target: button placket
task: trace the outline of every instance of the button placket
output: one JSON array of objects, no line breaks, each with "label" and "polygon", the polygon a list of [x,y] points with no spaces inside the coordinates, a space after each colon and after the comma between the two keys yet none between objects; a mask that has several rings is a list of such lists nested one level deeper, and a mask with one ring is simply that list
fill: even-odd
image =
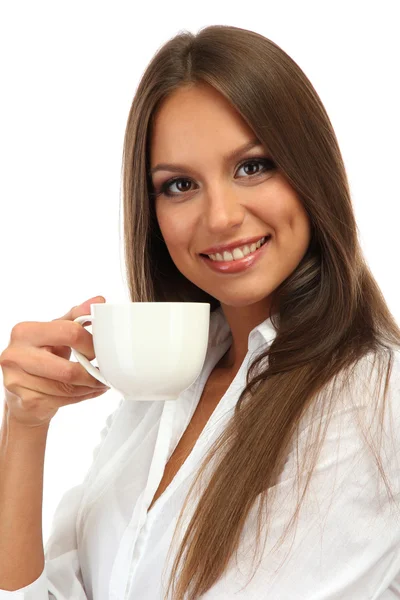
[{"label": "button placket", "polygon": [[129,571],[125,579],[126,583],[123,598],[128,598],[134,575],[143,551],[148,533],[146,525],[149,517],[147,511],[149,505],[162,477],[168,454],[171,441],[174,417],[176,410],[176,400],[165,401],[162,414],[147,482],[141,498],[137,533],[131,541],[129,552],[131,557]]}]

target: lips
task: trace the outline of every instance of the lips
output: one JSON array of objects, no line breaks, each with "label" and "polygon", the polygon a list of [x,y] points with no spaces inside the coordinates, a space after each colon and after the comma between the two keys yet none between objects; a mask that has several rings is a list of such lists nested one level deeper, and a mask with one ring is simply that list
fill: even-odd
[{"label": "lips", "polygon": [[227,261],[214,261],[206,255],[200,255],[201,260],[204,261],[205,265],[213,271],[228,275],[229,274],[234,274],[251,269],[266,255],[270,246],[271,236],[257,249],[243,258]]}]

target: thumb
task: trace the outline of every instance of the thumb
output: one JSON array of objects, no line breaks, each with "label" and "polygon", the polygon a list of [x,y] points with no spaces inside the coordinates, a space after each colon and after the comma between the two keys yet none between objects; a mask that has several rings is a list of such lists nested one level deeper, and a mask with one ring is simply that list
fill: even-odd
[{"label": "thumb", "polygon": [[[83,302],[80,306],[74,307],[71,312],[72,312],[72,320],[84,314],[90,314],[90,308],[91,304],[98,303],[105,303],[106,301],[104,297],[102,296],[97,296]],[[85,325],[90,323],[89,321],[85,323],[82,324]]]},{"label": "thumb", "polygon": [[106,301],[104,297],[102,296],[96,296],[85,301],[80,305],[74,308],[84,309],[87,308],[89,312],[90,308],[90,305],[96,303],[105,303]]},{"label": "thumb", "polygon": [[69,320],[73,321],[78,317],[86,314],[90,314],[90,308],[91,304],[98,303],[105,303],[106,301],[103,296],[97,296],[85,301],[79,305],[72,307],[66,314],[59,318],[53,320]]}]

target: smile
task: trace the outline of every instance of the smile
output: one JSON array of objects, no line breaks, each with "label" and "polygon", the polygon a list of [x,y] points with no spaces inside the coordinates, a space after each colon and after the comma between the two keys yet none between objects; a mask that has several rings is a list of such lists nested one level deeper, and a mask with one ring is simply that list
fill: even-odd
[{"label": "smile", "polygon": [[242,254],[242,258],[236,258],[230,253],[224,253],[224,258],[229,257],[229,260],[221,260],[222,255],[212,255],[214,259],[209,257],[208,255],[200,255],[201,259],[205,262],[208,267],[214,271],[225,273],[237,273],[246,270],[258,262],[265,253],[271,239],[271,235],[266,237],[261,239],[257,244],[253,244],[244,248],[251,251],[246,254],[246,255],[238,249],[233,250],[237,257],[237,250]]}]

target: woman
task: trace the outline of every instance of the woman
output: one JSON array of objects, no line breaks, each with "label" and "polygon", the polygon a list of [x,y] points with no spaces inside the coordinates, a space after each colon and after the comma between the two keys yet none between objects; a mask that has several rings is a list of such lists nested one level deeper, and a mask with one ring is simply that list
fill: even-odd
[{"label": "woman", "polygon": [[256,33],[231,26],[209,26],[195,34],[181,32],[159,50],[144,73],[130,111],[125,135],[123,181],[127,277],[132,301],[171,301],[210,302],[212,311],[208,352],[201,376],[179,397],[169,445],[161,443],[160,426],[164,403],[123,403],[109,418],[95,460],[83,484],[65,494],[57,510],[46,550],[46,566],[39,578],[23,590],[27,599],[61,598],[235,599],[400,599],[399,449],[400,445],[400,331],[361,252],[346,173],[333,128],[315,89],[295,62],[273,42]]}]

